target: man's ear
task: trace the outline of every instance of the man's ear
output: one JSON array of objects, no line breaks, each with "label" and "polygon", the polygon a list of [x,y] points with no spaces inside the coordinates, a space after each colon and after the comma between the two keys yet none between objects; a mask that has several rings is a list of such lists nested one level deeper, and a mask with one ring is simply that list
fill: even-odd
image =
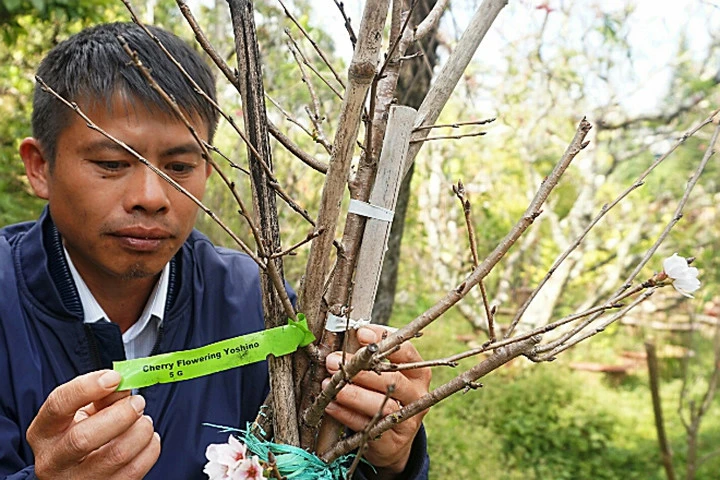
[{"label": "man's ear", "polygon": [[29,136],[21,142],[19,149],[19,153],[23,161],[28,179],[35,194],[39,197],[47,200],[49,196],[48,180],[50,167],[48,162],[44,155],[38,140]]},{"label": "man's ear", "polygon": [[211,174],[213,170],[213,168],[210,162],[209,161],[205,161],[205,170],[206,179],[208,179]]}]

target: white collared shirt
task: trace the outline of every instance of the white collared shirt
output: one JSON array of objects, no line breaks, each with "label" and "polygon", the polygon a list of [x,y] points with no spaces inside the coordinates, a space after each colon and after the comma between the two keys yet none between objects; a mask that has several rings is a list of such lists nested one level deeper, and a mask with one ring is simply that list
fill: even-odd
[{"label": "white collared shirt", "polygon": [[[150,355],[158,337],[158,331],[163,320],[169,282],[169,262],[163,269],[160,277],[152,292],[138,321],[122,334],[122,338],[127,359],[134,359]],[[75,267],[66,249],[63,247],[72,277],[76,285],[84,313],[84,323],[95,323],[101,321],[110,322],[109,317],[98,303]]]}]

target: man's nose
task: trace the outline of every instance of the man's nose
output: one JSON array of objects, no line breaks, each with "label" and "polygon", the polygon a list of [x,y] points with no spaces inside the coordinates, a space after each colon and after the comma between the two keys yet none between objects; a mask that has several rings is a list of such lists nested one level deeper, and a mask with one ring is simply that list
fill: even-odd
[{"label": "man's nose", "polygon": [[130,179],[125,200],[125,207],[127,211],[140,211],[153,214],[166,212],[169,208],[168,188],[173,188],[157,174],[145,165],[140,164],[135,166],[135,171]]}]

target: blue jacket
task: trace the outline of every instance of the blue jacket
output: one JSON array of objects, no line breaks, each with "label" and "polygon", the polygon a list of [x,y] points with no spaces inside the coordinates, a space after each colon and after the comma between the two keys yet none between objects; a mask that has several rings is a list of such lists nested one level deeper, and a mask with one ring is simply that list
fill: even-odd
[{"label": "blue jacket", "polygon": [[[0,230],[0,397],[0,479],[13,480],[34,477],[33,454],[25,439],[25,432],[49,393],[57,386],[81,374],[111,366],[111,361],[125,358],[120,331],[115,324],[84,324],[82,306],[63,253],[60,237],[46,209],[38,221],[12,225]],[[213,342],[264,329],[258,267],[250,258],[236,251],[216,247],[201,233],[194,231],[171,262],[169,286],[164,319],[154,353],[161,353],[199,347]],[[255,364],[187,381],[152,386],[140,390],[147,402],[145,413],[151,417],[162,440],[162,454],[146,479],[207,479],[202,472],[207,444],[225,442],[228,436],[202,423],[242,427],[254,419],[268,392],[267,363]],[[426,478],[428,465],[424,431],[416,439],[407,478]]]}]

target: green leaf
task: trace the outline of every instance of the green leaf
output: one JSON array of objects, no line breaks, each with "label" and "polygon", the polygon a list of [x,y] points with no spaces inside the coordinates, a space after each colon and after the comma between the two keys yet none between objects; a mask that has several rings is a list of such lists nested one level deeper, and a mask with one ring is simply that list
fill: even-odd
[{"label": "green leaf", "polygon": [[42,13],[45,13],[46,9],[46,4],[44,0],[30,0],[31,3],[35,9]]},{"label": "green leaf", "polygon": [[9,12],[13,12],[17,10],[21,7],[22,3],[22,0],[3,0],[2,4],[3,3],[5,7]]}]

